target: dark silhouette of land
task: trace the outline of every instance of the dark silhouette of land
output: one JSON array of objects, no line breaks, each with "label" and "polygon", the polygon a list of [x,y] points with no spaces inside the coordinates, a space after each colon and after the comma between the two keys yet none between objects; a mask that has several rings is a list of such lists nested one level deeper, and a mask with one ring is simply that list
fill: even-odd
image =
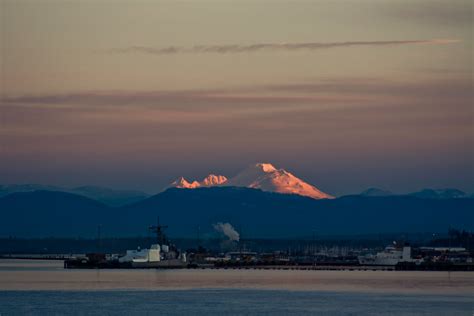
[{"label": "dark silhouette of land", "polygon": [[103,236],[133,236],[146,235],[146,230],[149,225],[155,223],[157,216],[170,227],[168,232],[174,236],[195,238],[198,225],[203,236],[213,232],[212,224],[219,222],[230,222],[246,238],[298,238],[302,236],[309,236],[315,232],[324,235],[355,235],[359,234],[445,232],[451,227],[472,231],[474,227],[474,198],[429,199],[412,196],[348,196],[327,200],[316,200],[300,196],[265,192],[254,189],[227,187],[188,189],[171,189],[133,204],[122,207],[110,207],[89,198],[69,193],[49,191],[42,191],[15,193],[0,198],[0,232],[3,237],[13,236],[20,237],[93,237],[97,235],[97,227],[101,224]]}]

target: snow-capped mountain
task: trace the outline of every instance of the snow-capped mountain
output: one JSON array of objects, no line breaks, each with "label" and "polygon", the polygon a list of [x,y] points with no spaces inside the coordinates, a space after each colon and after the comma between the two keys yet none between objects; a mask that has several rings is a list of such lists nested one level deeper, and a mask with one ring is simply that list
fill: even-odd
[{"label": "snow-capped mountain", "polygon": [[203,186],[211,186],[222,185],[228,181],[228,180],[225,176],[219,175],[210,174],[200,182],[200,185]]},{"label": "snow-capped mountain", "polygon": [[191,183],[187,181],[184,177],[180,177],[171,184],[170,187],[182,188],[186,188],[188,189],[192,188],[196,188],[200,186],[200,183],[196,181],[194,181]]},{"label": "snow-capped mountain", "polygon": [[200,182],[195,181],[189,182],[182,177],[172,183],[169,187],[184,188],[191,188],[215,186],[230,186],[254,188],[260,189],[264,191],[274,192],[288,194],[296,194],[309,197],[316,199],[324,199],[333,198],[333,196],[323,192],[283,169],[277,169],[272,164],[266,163],[258,163],[248,167],[229,180],[224,176],[211,174]]},{"label": "snow-capped mountain", "polygon": [[296,194],[310,197],[316,199],[321,199],[334,198],[330,195],[321,191],[312,185],[300,179],[284,169],[277,169],[272,164],[266,163],[258,163],[248,167],[234,177],[228,180],[227,184],[225,185],[242,187],[257,188],[266,191],[290,194]]},{"label": "snow-capped mountain", "polygon": [[206,177],[200,182],[197,181],[189,182],[183,177],[181,177],[174,181],[169,187],[184,188],[190,189],[191,188],[205,187],[216,186],[221,185],[227,182],[227,178],[224,176],[211,174]]}]

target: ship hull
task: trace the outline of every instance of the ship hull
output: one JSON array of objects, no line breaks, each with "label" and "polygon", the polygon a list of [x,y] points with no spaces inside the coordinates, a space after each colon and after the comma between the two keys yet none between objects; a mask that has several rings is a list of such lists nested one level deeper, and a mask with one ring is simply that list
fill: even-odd
[{"label": "ship hull", "polygon": [[391,258],[359,258],[359,264],[362,265],[384,266],[395,266],[400,260],[401,259]]},{"label": "ship hull", "polygon": [[187,267],[187,263],[177,259],[169,259],[171,260],[166,260],[154,262],[132,262],[132,267],[135,268],[147,268],[166,269],[174,269],[185,268]]}]

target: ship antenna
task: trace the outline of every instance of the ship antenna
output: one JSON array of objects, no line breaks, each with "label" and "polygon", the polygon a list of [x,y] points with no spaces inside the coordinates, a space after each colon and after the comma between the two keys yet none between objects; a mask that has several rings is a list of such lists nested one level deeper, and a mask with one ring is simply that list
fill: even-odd
[{"label": "ship antenna", "polygon": [[155,233],[156,233],[157,240],[160,245],[162,245],[166,243],[167,241],[166,237],[164,233],[164,229],[169,227],[166,225],[160,225],[159,216],[157,218],[157,224],[149,227],[149,230]]},{"label": "ship antenna", "polygon": [[198,253],[200,248],[201,248],[200,233],[200,227],[198,224],[197,229],[197,249]]},{"label": "ship antenna", "polygon": [[101,226],[103,225],[99,224],[97,227],[97,244],[98,252],[101,252]]}]

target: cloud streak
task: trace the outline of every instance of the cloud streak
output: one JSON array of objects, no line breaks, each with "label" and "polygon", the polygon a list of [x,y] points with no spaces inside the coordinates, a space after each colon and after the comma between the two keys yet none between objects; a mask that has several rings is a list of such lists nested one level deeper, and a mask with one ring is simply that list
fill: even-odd
[{"label": "cloud streak", "polygon": [[469,100],[473,95],[471,78],[445,79],[418,81],[399,81],[380,78],[330,78],[314,81],[237,87],[216,89],[192,90],[119,91],[87,91],[64,94],[20,95],[0,98],[0,107],[28,107],[42,108],[46,107],[55,108],[81,108],[89,110],[100,108],[118,109],[127,107],[136,108],[151,108],[182,113],[200,111],[204,109],[251,109],[269,107],[273,109],[280,107],[284,108],[299,105],[332,105],[341,104],[345,105],[358,104],[380,103],[382,97],[384,105],[394,100],[408,99],[439,100]]},{"label": "cloud streak", "polygon": [[423,40],[403,40],[381,41],[357,41],[335,42],[313,42],[291,43],[259,43],[247,45],[238,44],[220,45],[196,45],[191,47],[171,46],[161,48],[149,46],[133,46],[122,48],[115,48],[108,51],[119,54],[134,53],[138,53],[156,55],[168,55],[188,53],[210,53],[223,54],[246,53],[251,53],[265,51],[265,52],[286,51],[295,51],[306,50],[311,51],[323,49],[363,46],[370,46],[374,47],[385,46],[416,45],[443,45],[460,42],[456,39],[427,39]]}]

